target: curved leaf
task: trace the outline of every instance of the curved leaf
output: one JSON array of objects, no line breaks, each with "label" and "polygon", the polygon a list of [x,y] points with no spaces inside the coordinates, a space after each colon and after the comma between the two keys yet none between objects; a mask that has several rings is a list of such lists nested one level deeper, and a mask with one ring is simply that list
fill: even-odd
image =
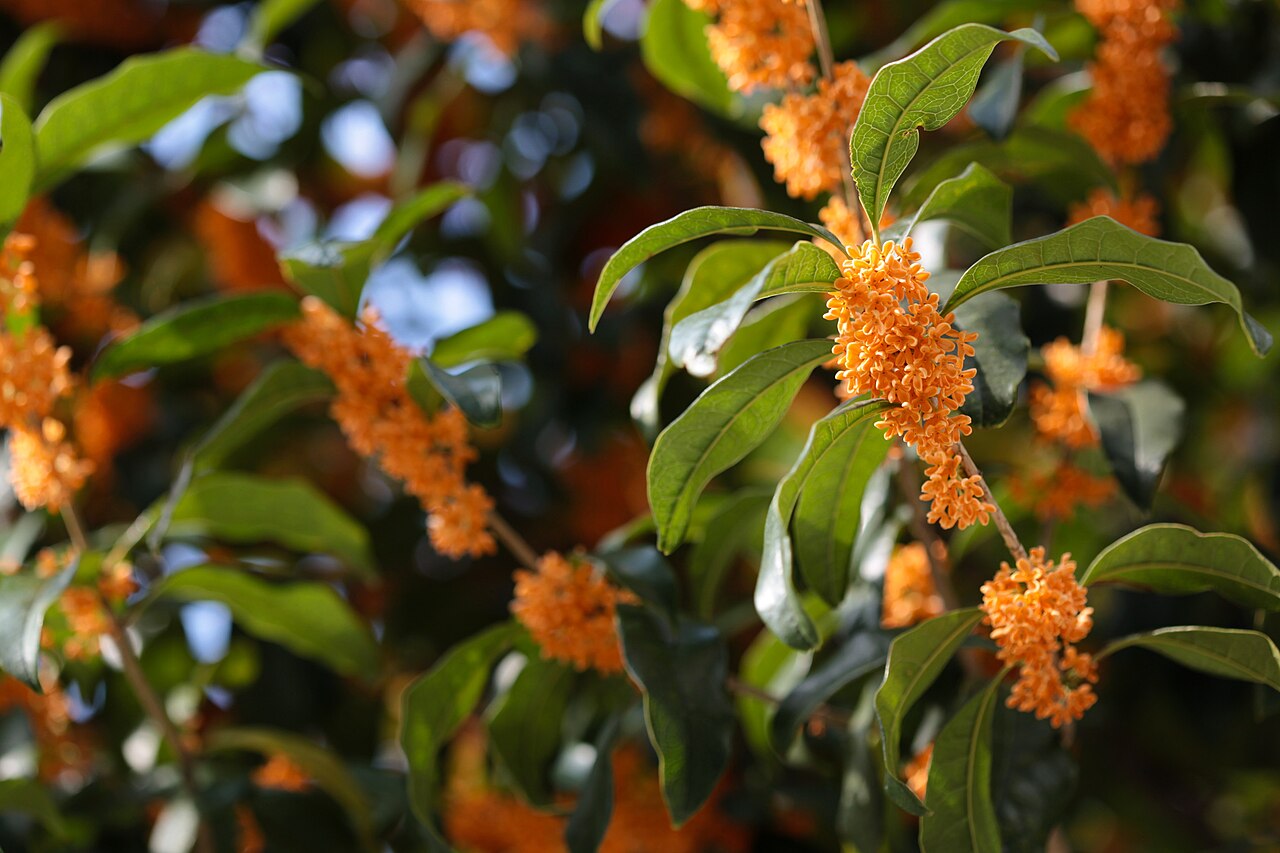
[{"label": "curved leaf", "polygon": [[492,749],[517,787],[531,803],[540,804],[549,802],[551,794],[547,781],[549,767],[559,749],[562,723],[574,680],[573,670],[552,661],[530,658],[514,682],[489,715],[488,728]]},{"label": "curved leaf", "polygon": [[398,203],[378,227],[369,242],[374,244],[373,260],[375,264],[393,252],[402,239],[420,223],[441,213],[457,201],[469,195],[472,191],[466,185],[453,181],[441,181],[424,188],[411,197]]},{"label": "curved leaf", "polygon": [[536,342],[538,335],[537,328],[525,314],[515,311],[502,311],[480,323],[455,333],[435,343],[430,356],[433,363],[442,368],[447,368],[474,361],[499,361],[520,359]]},{"label": "curved leaf", "polygon": [[421,367],[423,376],[441,397],[461,411],[468,421],[479,426],[490,427],[499,425],[502,416],[501,375],[495,365],[487,363],[477,364],[455,374],[450,373],[438,366],[430,358],[422,357],[416,360],[416,365]]},{"label": "curved leaf", "polygon": [[983,427],[999,426],[1007,420],[1017,401],[1019,388],[1026,374],[1030,343],[1022,329],[1019,304],[1003,294],[992,294],[961,306],[955,312],[955,326],[965,331],[978,333],[978,339],[973,343],[975,354],[966,358],[964,368],[978,370],[973,380],[974,388],[966,397],[960,412],[971,417],[974,426]]},{"label": "curved leaf", "polygon": [[712,20],[706,13],[692,9],[681,0],[656,0],[649,4],[645,29],[640,39],[641,57],[648,71],[670,90],[706,108],[723,115],[730,115],[738,110],[738,100],[730,90],[724,73],[713,59],[708,48],[705,30]]},{"label": "curved leaf", "polygon": [[921,850],[927,853],[984,853],[1001,850],[1001,837],[991,796],[992,738],[992,722],[998,708],[1000,678],[995,678],[982,692],[971,698],[943,728],[935,741],[930,769],[927,796],[929,812],[922,817],[920,825]]},{"label": "curved leaf", "polygon": [[658,548],[668,554],[684,540],[695,503],[710,479],[743,458],[773,431],[811,370],[831,356],[828,341],[801,341],[761,353],[706,389],[658,438],[651,453],[647,473],[649,501],[658,530]]},{"label": "curved leaf", "polygon": [[917,222],[939,219],[947,220],[989,246],[1005,246],[1011,242],[1012,189],[988,169],[973,161],[959,175],[936,184],[929,195],[914,214],[894,224],[883,233],[882,239],[898,241],[910,234]]},{"label": "curved leaf", "polygon": [[771,499],[771,493],[758,490],[736,490],[707,524],[705,535],[693,548],[687,563],[687,568],[695,615],[708,621],[714,617],[717,609],[717,596],[726,573],[743,552],[759,551],[764,518]]},{"label": "curved leaf", "polygon": [[241,49],[253,55],[260,55],[263,49],[268,45],[283,31],[306,13],[317,4],[318,0],[263,0],[254,7]]},{"label": "curved leaf", "polygon": [[773,747],[779,755],[785,755],[799,730],[819,707],[845,687],[883,667],[888,646],[886,634],[876,631],[861,631],[854,634],[830,656],[815,666],[808,676],[791,690],[780,702],[770,724],[770,736]]},{"label": "curved leaf", "polygon": [[643,230],[614,253],[601,271],[589,315],[589,330],[594,331],[605,308],[624,276],[645,261],[666,250],[697,239],[718,234],[749,236],[766,229],[798,233],[827,240],[834,245],[840,245],[839,240],[823,227],[806,223],[783,214],[758,209],[708,206],[690,210]]},{"label": "curved leaf", "polygon": [[850,149],[854,177],[862,204],[875,231],[882,217],[892,189],[919,147],[919,129],[936,130],[958,115],[974,91],[980,71],[997,43],[1011,39],[1036,47],[1055,60],[1057,54],[1038,32],[1026,28],[1007,33],[982,24],[964,24],[944,33],[912,55],[882,67],[873,79],[852,133]]},{"label": "curved leaf", "polygon": [[1146,380],[1113,392],[1088,392],[1089,411],[1098,428],[1104,453],[1118,481],[1128,496],[1142,509],[1150,508],[1167,460],[1180,439],[1185,405],[1182,399],[1162,383],[1154,380]]},{"label": "curved leaf", "polygon": [[1280,652],[1268,636],[1257,631],[1215,628],[1198,626],[1161,628],[1151,632],[1124,637],[1107,645],[1098,655],[1099,659],[1126,648],[1137,647],[1155,651],[1187,667],[1218,676],[1258,683],[1280,691]]},{"label": "curved leaf", "polygon": [[600,731],[594,744],[596,757],[565,828],[564,840],[569,853],[596,853],[602,841],[612,817],[614,799],[612,761],[612,749],[618,734],[620,718],[616,715],[610,717]]},{"label": "curved leaf", "polygon": [[93,367],[93,377],[97,380],[187,360],[214,352],[230,344],[297,318],[300,314],[297,298],[285,293],[261,292],[191,301],[152,317],[128,336],[112,344],[102,353]]},{"label": "curved leaf", "polygon": [[716,375],[724,375],[738,367],[753,355],[806,337],[814,319],[822,316],[826,307],[816,296],[792,295],[758,306],[748,313],[740,327],[723,347],[716,360]]},{"label": "curved leaf", "polygon": [[1176,524],[1154,524],[1139,529],[1116,541],[1102,551],[1081,575],[1080,582],[1085,585],[1100,583],[1122,583],[1164,594],[1186,594],[1211,591],[1246,607],[1280,611],[1280,569],[1264,557],[1252,543],[1238,536],[1226,533],[1202,533],[1190,527]]},{"label": "curved leaf", "polygon": [[142,142],[205,96],[231,94],[265,68],[261,65],[233,56],[209,53],[196,48],[184,47],[159,53],[130,57],[108,74],[63,93],[48,104],[34,123],[39,157],[39,187],[45,190],[106,145],[129,145]]},{"label": "curved leaf", "polygon": [[880,726],[884,759],[886,791],[899,806],[913,814],[921,815],[927,812],[924,805],[899,777],[901,727],[908,711],[934,681],[984,616],[980,608],[968,608],[950,612],[926,621],[898,636],[890,646],[884,680],[875,698],[876,713]]},{"label": "curved leaf", "polygon": [[1014,123],[1021,100],[1025,48],[1020,44],[1011,56],[997,63],[980,89],[977,90],[969,105],[968,116],[994,139],[1005,139]]},{"label": "curved leaf", "polygon": [[0,185],[0,233],[4,232],[21,214],[26,205],[36,172],[36,158],[31,123],[17,100],[7,94],[0,94],[0,174],[5,175]]},{"label": "curved leaf", "polygon": [[35,85],[50,53],[60,39],[59,27],[54,21],[48,21],[25,29],[0,61],[0,92],[12,97],[23,111],[32,110]]},{"label": "curved leaf", "polygon": [[350,242],[328,240],[305,243],[279,256],[278,261],[282,272],[288,281],[304,292],[316,296],[345,317],[354,318],[359,307],[362,293],[371,270],[377,245],[374,241]]},{"label": "curved leaf", "polygon": [[75,561],[62,571],[49,578],[40,578],[31,570],[0,576],[0,669],[21,681],[35,691],[40,692],[39,675],[40,644],[46,611],[61,596],[77,570]]},{"label": "curved leaf", "polygon": [[964,273],[943,310],[950,311],[979,294],[1004,288],[1035,284],[1064,283],[1084,284],[1100,280],[1125,280],[1151,297],[1176,304],[1199,305],[1224,302],[1235,310],[1252,348],[1260,356],[1270,350],[1272,336],[1244,311],[1239,292],[1231,282],[1214,272],[1191,245],[1163,241],[1142,235],[1105,216],[1097,216],[1050,235],[1025,241],[987,255]]}]

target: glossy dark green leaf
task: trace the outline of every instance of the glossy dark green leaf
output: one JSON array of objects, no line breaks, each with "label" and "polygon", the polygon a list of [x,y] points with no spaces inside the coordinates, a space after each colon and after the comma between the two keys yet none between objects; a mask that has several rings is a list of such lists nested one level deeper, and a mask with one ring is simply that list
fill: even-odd
[{"label": "glossy dark green leaf", "polygon": [[1262,684],[1280,692],[1280,652],[1268,636],[1256,631],[1194,626],[1179,626],[1159,629],[1122,638],[1109,644],[1098,654],[1100,658],[1127,648],[1145,648],[1165,656],[1187,667],[1218,676]]},{"label": "glossy dark green leaf", "polygon": [[640,42],[642,60],[650,73],[670,90],[706,108],[723,115],[729,115],[739,111],[738,101],[730,90],[724,73],[712,58],[707,44],[705,29],[712,21],[707,14],[692,9],[681,0],[654,0],[648,7],[647,21]]},{"label": "glossy dark green leaf", "polygon": [[993,727],[993,757],[991,787],[1003,848],[1008,853],[1040,853],[1045,850],[1048,836],[1061,821],[1071,803],[1079,772],[1074,761],[1062,744],[1063,736],[1046,721],[1002,704],[996,711]]},{"label": "glossy dark green leaf", "polygon": [[841,690],[868,675],[883,668],[889,644],[886,636],[880,632],[867,630],[855,633],[811,670],[809,675],[789,692],[782,700],[773,716],[770,727],[771,743],[780,756],[786,754],[797,734],[817,709]]},{"label": "glossy dark green leaf", "polygon": [[1038,32],[1026,28],[1007,33],[982,24],[962,24],[941,35],[910,56],[880,68],[871,84],[851,137],[850,148],[853,173],[860,199],[874,229],[880,222],[892,189],[919,148],[919,129],[936,130],[958,115],[975,89],[980,71],[997,43],[1011,39],[1036,47],[1055,60],[1056,53]]},{"label": "glossy dark green leaf", "polygon": [[[611,297],[625,275],[654,256],[673,247],[702,238],[719,234],[750,236],[761,230],[776,230],[803,234],[824,239],[838,246],[839,240],[823,227],[806,223],[785,215],[765,210],[712,206],[692,209],[665,221],[646,228],[625,244],[611,257],[602,270],[596,288],[589,316],[589,329],[594,330]],[[683,0],[671,0],[679,4]]]},{"label": "glossy dark green leaf", "polygon": [[595,853],[603,840],[612,816],[614,800],[612,765],[612,750],[619,730],[619,718],[613,715],[602,728],[595,742],[595,759],[565,829],[565,843],[569,853]]},{"label": "glossy dark green leaf", "polygon": [[662,794],[674,826],[680,826],[697,812],[709,797],[726,768],[729,759],[734,721],[733,706],[726,688],[728,651],[722,636],[713,627],[684,619],[673,624],[651,609],[623,605],[618,607],[617,619],[627,673],[642,689],[646,724],[651,741],[658,754]]},{"label": "glossy dark green leaf", "polygon": [[734,492],[707,524],[705,534],[694,547],[687,563],[687,570],[696,616],[706,620],[713,618],[717,610],[717,598],[726,574],[735,562],[744,552],[759,555],[765,513],[771,500],[771,493],[759,490],[739,490]]},{"label": "glossy dark green leaf", "polygon": [[[754,597],[755,607],[768,628],[794,649],[811,649],[819,643],[818,631],[803,607],[795,586],[791,536],[788,529],[799,497],[809,486],[809,479],[818,473],[814,488],[824,491],[828,499],[825,514],[807,520],[808,527],[798,530],[798,535],[820,535],[828,529],[827,519],[834,503],[844,510],[858,506],[859,501],[848,502],[834,489],[845,489],[860,496],[868,478],[887,452],[888,445],[873,424],[884,403],[846,405],[815,423],[806,444],[789,473],[779,483],[766,516],[763,554]],[[828,601],[839,602],[847,588],[848,553],[844,560],[804,567],[806,580]],[[850,537],[857,529],[857,514],[848,520]]]},{"label": "glossy dark green leaf", "polygon": [[1039,89],[1033,98],[1021,112],[1017,119],[1019,124],[1026,127],[1036,126],[1058,130],[1066,130],[1068,126],[1068,117],[1088,96],[1092,89],[1091,81],[1086,71],[1064,75]]},{"label": "glossy dark green leaf", "polygon": [[1019,45],[1010,56],[995,65],[982,85],[975,93],[969,105],[968,114],[972,121],[995,139],[1004,139],[1013,126],[1021,99],[1025,48]]},{"label": "glossy dark green leaf", "polygon": [[0,93],[0,174],[4,174],[4,179],[0,184],[0,233],[5,232],[12,223],[18,219],[26,205],[36,171],[36,157],[30,121],[17,100],[9,95]]},{"label": "glossy dark green leaf", "polygon": [[795,244],[789,251],[774,258],[766,264],[745,284],[725,299],[689,315],[676,323],[672,331],[668,348],[673,364],[684,367],[695,375],[709,375],[716,369],[716,355],[739,327],[750,308],[757,299],[788,293],[809,292],[816,288],[824,292],[830,289],[831,283],[840,277],[840,271],[827,252],[806,241]]},{"label": "glossy dark green leaf", "polygon": [[354,318],[359,308],[362,292],[373,265],[376,243],[372,240],[363,242],[318,241],[304,244],[280,256],[278,260],[284,276],[300,290],[319,298],[343,316]]},{"label": "glossy dark green leaf", "polygon": [[741,326],[725,345],[716,360],[716,375],[723,375],[735,369],[753,355],[806,337],[814,318],[821,317],[825,310],[822,302],[813,296],[796,295],[781,298],[757,307],[747,314]]},{"label": "glossy dark green leaf", "polygon": [[207,95],[229,95],[240,89],[247,81],[265,69],[259,64],[229,55],[210,53],[196,48],[182,47],[163,52],[130,57],[108,74],[64,92],[46,106],[35,122],[39,167],[38,187],[45,190],[106,146],[141,143]]},{"label": "glossy dark green leaf", "polygon": [[261,292],[189,301],[150,318],[128,336],[113,343],[99,357],[93,367],[93,377],[98,380],[183,361],[212,353],[224,347],[268,329],[296,319],[299,315],[298,300],[291,295],[277,292]]},{"label": "glossy dark green leaf", "polygon": [[479,426],[491,427],[500,424],[502,415],[501,376],[495,365],[487,363],[477,364],[457,373],[450,373],[434,363],[430,358],[417,359],[422,368],[423,375],[441,397],[461,411],[468,421]]},{"label": "glossy dark green leaf", "polygon": [[711,478],[738,462],[774,430],[812,369],[831,356],[828,341],[801,341],[761,353],[706,389],[658,438],[651,453],[648,469],[648,495],[658,532],[658,548],[668,554],[684,540],[696,501]]},{"label": "glossy dark green leaf", "polygon": [[202,536],[233,543],[271,542],[300,553],[327,553],[339,558],[352,567],[370,573],[374,565],[368,534],[362,525],[306,480],[295,478],[270,478],[238,472],[212,472],[194,479],[174,508],[168,533],[169,537]]},{"label": "glossy dark green leaf", "polygon": [[491,711],[488,721],[490,745],[514,784],[531,803],[546,804],[552,799],[547,777],[549,768],[560,747],[562,722],[574,681],[574,671],[558,663],[530,657],[510,688]]},{"label": "glossy dark green leaf", "polygon": [[760,631],[743,655],[739,666],[738,681],[760,693],[756,695],[743,691],[736,692],[736,704],[742,736],[754,756],[763,761],[773,762],[778,759],[771,742],[770,727],[776,704],[763,700],[760,695],[772,697],[787,694],[807,676],[814,656],[812,652],[800,652],[786,645],[769,631]]},{"label": "glossy dark green leaf", "polygon": [[921,815],[926,811],[923,803],[899,777],[901,728],[908,711],[936,679],[984,616],[979,608],[967,608],[950,612],[923,622],[895,638],[889,650],[884,681],[876,695],[876,713],[880,726],[885,769],[886,791],[899,806],[911,813]]},{"label": "glossy dark green leaf", "polygon": [[980,337],[973,343],[975,354],[966,358],[964,367],[978,370],[973,381],[974,389],[966,398],[960,412],[971,417],[974,427],[997,427],[1007,420],[1017,401],[1019,388],[1025,378],[1030,342],[1023,331],[1018,303],[1003,294],[991,294],[960,306],[955,313],[955,326],[965,331],[977,333]]},{"label": "glossy dark green leaf", "polygon": [[258,55],[283,31],[317,5],[318,0],[262,0],[253,9],[243,44],[243,50],[253,55]]},{"label": "glossy dark green leaf", "polygon": [[880,849],[883,837],[885,812],[881,785],[879,781],[878,762],[871,743],[871,728],[874,724],[873,695],[876,685],[868,683],[863,689],[863,695],[850,720],[847,731],[847,742],[835,827],[839,839],[851,853],[874,853]]},{"label": "glossy dark green leaf", "polygon": [[1141,508],[1150,509],[1166,463],[1181,437],[1185,404],[1170,388],[1157,380],[1146,380],[1110,393],[1088,392],[1089,411],[1098,428],[1104,453],[1114,474],[1127,495]]},{"label": "glossy dark green leaf", "polygon": [[41,636],[46,611],[60,596],[75,574],[76,567],[74,563],[51,578],[40,578],[32,571],[25,571],[0,576],[0,669],[34,689],[39,692],[39,664]]},{"label": "glossy dark green leaf", "polygon": [[47,21],[24,30],[0,61],[0,93],[11,96],[23,111],[31,112],[36,82],[45,65],[49,54],[60,39],[59,26],[54,21]]},{"label": "glossy dark green leaf", "polygon": [[985,853],[1002,849],[999,828],[991,796],[992,724],[999,705],[1000,682],[998,678],[992,680],[981,692],[971,698],[942,729],[935,740],[926,798],[929,811],[920,821],[920,842],[923,853]]},{"label": "glossy dark green leaf", "polygon": [[520,359],[536,342],[538,337],[537,328],[526,315],[515,311],[502,311],[487,320],[442,339],[435,344],[430,356],[433,363],[442,368],[448,368],[474,361],[503,361]]},{"label": "glossy dark green leaf", "polygon": [[403,693],[400,726],[400,743],[407,759],[410,805],[417,819],[429,829],[434,823],[435,794],[440,782],[437,760],[440,749],[475,708],[490,677],[490,671],[496,660],[510,649],[523,631],[515,622],[507,622],[495,626],[456,645],[426,673],[411,684]]},{"label": "glossy dark green leaf", "polygon": [[611,579],[621,586],[632,591],[642,599],[651,603],[669,613],[673,613],[677,610],[678,587],[674,569],[656,549],[648,545],[621,548],[599,552],[597,556],[605,565]]},{"label": "glossy dark green leaf", "polygon": [[1280,611],[1280,570],[1245,539],[1228,533],[1202,533],[1190,527],[1176,524],[1154,524],[1139,529],[1116,541],[1102,551],[1081,575],[1081,584],[1116,583],[1134,586],[1158,593],[1176,595],[1212,591],[1246,607]]},{"label": "glossy dark green leaf", "polygon": [[222,603],[231,611],[234,621],[250,634],[279,644],[302,656],[315,660],[345,675],[375,677],[379,666],[379,651],[368,629],[343,598],[325,583],[313,581],[275,582],[265,580],[232,567],[210,565],[188,568],[166,576],[152,587],[151,598],[170,598],[186,601],[214,601]]},{"label": "glossy dark green leaf", "polygon": [[910,233],[918,222],[939,219],[947,220],[989,246],[1004,246],[1011,242],[1012,189],[985,167],[977,163],[970,163],[961,174],[937,184],[915,213],[882,232],[882,239],[899,241]]},{"label": "glossy dark green leaf", "polygon": [[1098,216],[1044,237],[1025,241],[987,255],[965,272],[944,309],[950,311],[979,294],[999,289],[1034,284],[1065,283],[1082,284],[1100,280],[1125,280],[1149,296],[1176,304],[1199,305],[1221,302],[1233,308],[1255,353],[1263,356],[1271,346],[1271,335],[1244,311],[1238,289],[1231,282],[1214,272],[1191,245],[1162,241],[1136,232],[1105,216]]},{"label": "glossy dark green leaf", "polygon": [[278,755],[286,756],[342,807],[356,832],[364,851],[378,851],[372,819],[373,805],[365,791],[336,754],[299,735],[283,730],[253,727],[223,727],[215,730],[209,735],[204,748],[208,751],[251,751],[268,758]]}]

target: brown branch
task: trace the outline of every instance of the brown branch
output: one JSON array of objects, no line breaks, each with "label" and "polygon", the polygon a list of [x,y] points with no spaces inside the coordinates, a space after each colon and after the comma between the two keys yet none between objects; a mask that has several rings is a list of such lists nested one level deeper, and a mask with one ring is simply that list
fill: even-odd
[{"label": "brown branch", "polygon": [[956,446],[958,451],[961,456],[966,473],[970,476],[977,477],[983,491],[983,497],[993,509],[992,514],[999,532],[1004,541],[1007,548],[1014,557],[1019,560],[1027,558],[1027,553],[1007,517],[1001,509],[984,477],[962,442],[958,442]]},{"label": "brown branch", "polygon": [[[904,499],[912,509],[909,527],[914,538],[924,545],[935,587],[942,599],[947,610],[956,610],[959,606],[958,596],[951,581],[949,562],[944,541],[927,519],[924,503],[920,499],[920,484],[911,477],[911,468],[904,457],[897,466],[898,485]],[[899,448],[904,448],[903,444],[899,443]]]},{"label": "brown branch", "polygon": [[1082,353],[1087,356],[1095,353],[1104,321],[1105,309],[1108,292],[1108,281],[1096,281],[1090,287],[1086,309],[1086,316],[1082,334],[1081,345]]},{"label": "brown branch", "polygon": [[[757,700],[776,707],[781,704],[782,700],[762,689],[746,683],[731,675],[726,680],[726,687],[732,693]],[[819,720],[828,725],[844,728],[848,727],[851,717],[849,713],[825,704],[818,706],[810,716],[810,720]]]},{"label": "brown branch", "polygon": [[488,519],[490,529],[504,546],[523,566],[531,571],[537,571],[539,558],[536,552],[518,532],[495,511],[490,511]]},{"label": "brown branch", "polygon": [[[820,0],[806,0],[806,7],[823,77],[834,82],[834,56],[824,12]],[[846,206],[851,214],[857,215],[858,205],[856,189],[850,169],[843,169],[842,174],[845,202]],[[844,245],[836,248],[843,250]]]}]

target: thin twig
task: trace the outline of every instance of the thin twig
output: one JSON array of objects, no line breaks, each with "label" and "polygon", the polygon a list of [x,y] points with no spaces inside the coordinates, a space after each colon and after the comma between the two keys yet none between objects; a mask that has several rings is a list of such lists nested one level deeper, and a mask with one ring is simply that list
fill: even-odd
[{"label": "thin twig", "polygon": [[1108,288],[1108,281],[1096,281],[1090,287],[1086,309],[1086,316],[1082,334],[1081,345],[1082,353],[1087,356],[1093,354],[1096,350],[1104,319]]},{"label": "thin twig", "polygon": [[961,456],[966,473],[970,476],[977,477],[983,491],[983,496],[993,509],[993,516],[997,527],[1010,553],[1018,560],[1027,559],[1027,553],[1012,526],[996,500],[984,477],[962,442],[958,442],[956,446]]},{"label": "thin twig", "polygon": [[[812,33],[819,58],[819,62],[823,77],[834,83],[834,54],[824,13],[820,0],[807,0],[806,4]],[[846,206],[850,213],[856,215],[858,204],[856,190],[851,170],[845,168],[842,172],[843,186]],[[837,248],[844,250],[843,245]]]},{"label": "thin twig", "polygon": [[539,558],[536,552],[518,532],[495,511],[490,511],[489,516],[489,525],[490,529],[504,546],[523,566],[531,571],[537,571]]},{"label": "thin twig", "polygon": [[903,498],[911,507],[912,511],[909,526],[914,537],[924,545],[935,587],[948,611],[959,608],[958,596],[951,581],[949,561],[946,555],[945,543],[935,529],[928,522],[923,502],[919,499],[920,485],[911,475],[911,468],[904,457],[897,466],[898,485]]},{"label": "thin twig", "polygon": [[[782,700],[762,689],[746,683],[731,674],[726,681],[726,686],[730,692],[760,701],[776,707],[781,704]],[[829,725],[847,728],[849,724],[851,714],[842,710],[823,704],[817,707],[810,716],[810,719],[817,719]]]}]

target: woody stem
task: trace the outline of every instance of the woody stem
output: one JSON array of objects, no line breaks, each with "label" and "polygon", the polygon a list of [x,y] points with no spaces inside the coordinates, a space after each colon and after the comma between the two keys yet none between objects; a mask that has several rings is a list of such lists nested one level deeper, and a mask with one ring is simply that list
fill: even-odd
[{"label": "woody stem", "polygon": [[520,534],[504,519],[495,511],[490,511],[488,518],[489,527],[496,537],[504,546],[523,566],[531,571],[537,571],[539,558],[536,552]]},{"label": "woody stem", "polygon": [[913,536],[924,545],[934,585],[948,611],[959,607],[958,596],[951,582],[945,544],[935,529],[928,522],[923,502],[919,498],[920,487],[911,474],[911,468],[901,459],[896,472],[899,488],[903,497],[911,506],[912,512],[909,524]]},{"label": "woody stem", "polygon": [[1108,281],[1096,281],[1090,287],[1086,310],[1086,314],[1081,343],[1081,349],[1084,355],[1092,355],[1096,350],[1099,336],[1103,325],[1108,288]]},{"label": "woody stem", "polygon": [[972,477],[977,477],[983,491],[983,498],[993,509],[992,513],[998,530],[1007,548],[1017,560],[1027,559],[1027,553],[1012,526],[996,500],[980,470],[961,441],[956,446],[962,460],[966,473]]},{"label": "woody stem", "polygon": [[[805,4],[808,12],[810,25],[819,59],[822,75],[829,80],[833,80],[834,70],[834,56],[824,12],[820,0],[806,0]],[[857,197],[851,171],[845,168],[842,173],[846,206],[852,214],[857,208]]]},{"label": "woody stem", "polygon": [[[734,676],[729,676],[726,682],[726,686],[731,693],[757,700],[773,706],[780,706],[782,699],[764,690],[744,682]],[[820,719],[831,725],[846,728],[849,724],[849,715],[845,712],[824,704],[817,707],[811,715],[811,719]]]}]

